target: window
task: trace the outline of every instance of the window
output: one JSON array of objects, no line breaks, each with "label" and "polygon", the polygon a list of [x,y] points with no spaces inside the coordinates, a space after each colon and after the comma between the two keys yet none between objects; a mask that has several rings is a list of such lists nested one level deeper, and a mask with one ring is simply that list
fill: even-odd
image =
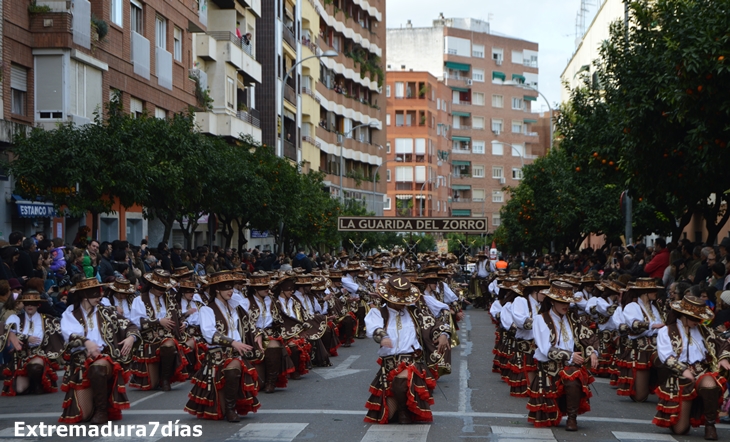
[{"label": "window", "polygon": [[141,4],[132,1],[131,3],[130,24],[131,30],[143,36],[143,12]]},{"label": "window", "polygon": [[472,103],[475,105],[480,105],[482,106],[486,103],[484,103],[485,98],[484,93],[473,92],[472,97]]},{"label": "window", "polygon": [[484,123],[485,125],[484,117],[472,117],[472,123],[473,129],[484,129]]},{"label": "window", "polygon": [[485,152],[485,145],[484,141],[474,141],[473,144],[472,152],[475,154],[484,154]]},{"label": "window", "polygon": [[524,157],[525,151],[524,145],[516,144],[512,146],[512,156],[520,157]]},{"label": "window", "polygon": [[512,109],[515,110],[523,110],[524,105],[524,101],[523,98],[517,97],[513,97],[512,100]]},{"label": "window", "polygon": [[472,72],[472,80],[475,81],[480,82],[484,82],[484,70],[482,69],[473,69]]},{"label": "window", "polygon": [[174,27],[174,59],[177,61],[182,61],[182,31],[179,27]]},{"label": "window", "polygon": [[395,151],[396,155],[401,154],[413,154],[413,148],[414,144],[413,139],[407,138],[396,138],[395,143]]},{"label": "window", "polygon": [[396,112],[396,126],[400,127],[404,125],[404,114],[401,112]]},{"label": "window", "polygon": [[472,189],[472,201],[475,202],[483,202],[485,197],[485,190],[483,189]]},{"label": "window", "polygon": [[492,59],[496,62],[497,66],[502,64],[503,56],[503,49],[501,48],[492,48]]},{"label": "window", "polygon": [[403,98],[405,94],[405,90],[404,83],[402,82],[396,82],[395,85],[395,98]]},{"label": "window", "polygon": [[386,97],[388,97],[388,99],[391,95],[391,89],[390,85],[386,85]]},{"label": "window", "polygon": [[497,108],[503,108],[503,96],[501,95],[493,95],[492,98],[492,107]]},{"label": "window", "polygon": [[484,166],[473,166],[472,169],[472,174],[474,178],[484,178]]},{"label": "window", "polygon": [[500,166],[493,166],[492,169],[492,178],[494,179],[498,179],[503,178],[503,168]]},{"label": "window", "polygon": [[501,190],[494,190],[492,193],[492,202],[497,203],[502,203],[503,201],[503,194]]},{"label": "window", "polygon": [[166,50],[166,28],[167,20],[160,16],[157,16],[155,21],[156,23],[155,33],[156,39],[156,46]]},{"label": "window", "polygon": [[155,109],[155,117],[159,119],[165,119],[166,117],[166,112],[164,109],[157,107]]},{"label": "window", "polygon": [[387,169],[386,174],[386,181],[389,182],[391,181],[391,170],[389,169]]},{"label": "window", "polygon": [[413,182],[413,166],[400,166],[396,168],[396,182]]},{"label": "window", "polygon": [[503,123],[501,119],[493,119],[492,122],[492,131],[497,135],[498,135],[502,132],[503,124]]},{"label": "window", "polygon": [[523,64],[523,52],[521,51],[512,51],[512,63],[519,64]]},{"label": "window", "polygon": [[230,108],[235,109],[235,100],[236,90],[235,83],[234,79],[230,77],[226,77],[226,105]]},{"label": "window", "polygon": [[522,133],[523,131],[523,122],[518,120],[513,120],[512,123],[511,129],[512,133]]},{"label": "window", "polygon": [[27,88],[27,69],[19,65],[11,64],[11,110],[12,114],[24,116],[26,115]]},{"label": "window", "polygon": [[[69,88],[69,110],[71,114],[93,120],[95,111],[103,108],[102,97],[102,71],[89,66],[72,59],[70,63]],[[141,114],[141,102],[138,109]],[[46,110],[50,107],[44,106]],[[39,96],[36,101],[40,101]]]},{"label": "window", "polygon": [[141,116],[143,112],[143,105],[142,101],[131,96],[130,101],[130,112],[133,117],[137,118]]},{"label": "window", "polygon": [[111,0],[111,21],[115,24],[121,27],[123,26],[123,16],[122,12],[123,4],[123,0]]},{"label": "window", "polygon": [[384,205],[383,210],[391,210],[391,198],[384,196]]},{"label": "window", "polygon": [[386,144],[386,153],[391,153],[391,144],[392,143],[388,142]]},{"label": "window", "polygon": [[391,125],[391,116],[390,114],[386,114],[386,125],[389,126]]},{"label": "window", "polygon": [[473,44],[472,47],[472,57],[479,58],[484,58],[484,46],[482,45]]},{"label": "window", "polygon": [[494,143],[493,141],[492,146],[492,155],[503,155],[503,144],[501,143]]},{"label": "window", "polygon": [[492,223],[493,227],[497,227],[501,225],[501,216],[498,212],[497,214],[493,214],[492,219]]},{"label": "window", "polygon": [[521,180],[523,177],[522,170],[519,168],[513,168],[512,171],[512,178],[516,180]]},{"label": "window", "polygon": [[424,166],[416,166],[415,169],[415,182],[418,183],[425,183],[426,181],[426,167]]}]

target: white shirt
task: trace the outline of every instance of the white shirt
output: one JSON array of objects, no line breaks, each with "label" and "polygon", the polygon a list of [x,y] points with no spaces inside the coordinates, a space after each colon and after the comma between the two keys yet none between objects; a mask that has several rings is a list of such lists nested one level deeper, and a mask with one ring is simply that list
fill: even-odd
[{"label": "white shirt", "polygon": [[516,335],[516,339],[531,340],[534,338],[532,329],[524,329],[525,322],[530,318],[532,318],[534,327],[534,321],[538,314],[540,305],[534,297],[530,296],[526,297],[518,297],[513,301],[511,311],[514,324],[517,328]]},{"label": "white shirt", "polygon": [[284,313],[293,318],[297,318],[296,313],[294,307],[294,299],[289,297],[288,301],[285,297],[281,296],[278,299],[280,305]]},{"label": "white shirt", "polygon": [[[365,318],[366,330],[367,336],[373,338],[373,332],[382,328],[386,331],[393,344],[393,348],[380,347],[377,354],[382,357],[406,353],[411,353],[422,348],[417,338],[416,325],[407,309],[408,308],[398,311],[388,307],[389,315],[387,327],[384,326],[384,322],[379,308],[371,309]],[[398,331],[398,318],[400,318],[401,327]]]},{"label": "white shirt", "polygon": [[647,337],[655,335],[658,331],[656,329],[652,329],[651,326],[655,324],[662,324],[662,317],[654,304],[650,303],[650,307],[655,319],[652,320],[650,315],[648,314],[644,317],[644,308],[643,303],[640,299],[639,301],[632,302],[625,306],[623,310],[624,321],[630,328],[635,321],[644,321],[649,322],[649,329],[638,335],[630,335],[630,339],[636,339],[640,337]]},{"label": "white shirt", "polygon": [[581,291],[579,291],[574,293],[574,297],[579,297],[579,300],[576,302],[570,304],[576,306],[580,309],[580,310],[586,312],[587,310],[587,306],[588,300],[585,294]]},{"label": "white shirt", "polygon": [[513,302],[508,302],[502,307],[500,315],[500,322],[503,329],[508,330],[510,329],[514,322],[512,314],[512,308]]},{"label": "white shirt", "polygon": [[[538,315],[534,320],[533,330],[535,343],[537,347],[535,351],[534,358],[541,362],[545,362],[549,361],[548,354],[551,348],[557,348],[568,351],[572,354],[575,350],[575,344],[573,336],[573,332],[567,316],[560,317],[551,308],[549,313],[554,323],[556,338],[556,342],[554,345],[550,340],[550,334],[551,332],[542,315]],[[567,339],[562,335],[564,329]],[[563,328],[561,331],[561,322]]]},{"label": "white shirt", "polygon": [[[26,314],[25,322],[24,322],[22,331],[20,328],[20,318],[17,314],[10,315],[6,321],[6,325],[14,324],[15,326],[16,334],[23,334],[29,337],[35,337],[40,338],[41,342],[30,344],[30,347],[38,347],[42,341],[44,336],[42,318],[40,313],[36,312],[31,318]],[[33,326],[33,330],[31,334],[31,323]]]},{"label": "white shirt", "polygon": [[180,302],[181,306],[181,310],[183,314],[187,312],[191,307],[197,310],[184,320],[190,325],[194,325],[196,326],[200,325],[200,316],[197,304],[195,303],[196,301],[202,303],[202,298],[196,293],[194,293],[192,301],[187,301],[183,296]]},{"label": "white shirt", "polygon": [[356,298],[358,297],[357,293],[359,289],[359,286],[352,276],[349,274],[342,277],[342,282],[343,288],[347,290],[351,296]]},{"label": "white shirt", "polygon": [[163,294],[160,298],[161,309],[157,310],[155,295],[151,293],[147,294],[143,294],[135,298],[132,305],[131,313],[129,318],[137,327],[141,328],[140,320],[143,318],[151,320],[154,318],[148,318],[146,307],[142,298],[149,295],[150,303],[155,314],[155,319],[157,320],[166,317],[167,312],[164,299],[165,295]]},{"label": "white shirt", "polygon": [[458,302],[459,300],[458,296],[457,296],[449,286],[449,285],[444,282],[443,284],[439,284],[437,288],[443,288],[444,296],[444,302],[447,304],[451,304],[454,302]]},{"label": "white shirt", "polygon": [[498,293],[498,284],[499,286],[497,279],[495,278],[488,286],[488,290],[492,295],[496,296]]},{"label": "white shirt", "polygon": [[[608,312],[608,308],[612,305],[609,301],[603,298],[598,297],[594,297],[589,300],[589,304],[587,308],[587,312],[592,306],[595,306],[597,311],[598,315],[604,317],[609,316]],[[598,330],[614,330],[612,320],[609,320],[602,324],[603,323],[598,322]]]},{"label": "white shirt", "polygon": [[691,345],[688,346],[687,332],[681,322],[677,321],[678,330],[682,340],[681,354],[677,355],[672,347],[669,335],[668,327],[660,328],[657,334],[657,353],[661,362],[665,363],[668,358],[673,356],[683,363],[690,364],[704,360],[706,355],[706,349],[703,338],[698,327],[694,327],[690,328],[689,334],[691,338]]},{"label": "white shirt", "polygon": [[122,310],[122,314],[125,318],[129,318],[131,313],[131,309],[128,302],[125,300],[120,300],[113,296],[113,303],[109,301],[108,297],[103,297],[100,303],[105,306],[113,307],[115,308],[121,306]]},{"label": "white shirt", "polygon": [[495,300],[492,304],[489,312],[492,317],[492,318],[496,319],[498,315],[500,315],[502,308],[501,302],[499,300]]},{"label": "white shirt", "polygon": [[623,313],[623,307],[619,304],[617,308],[612,316],[610,323],[610,330],[618,330],[621,324],[625,324],[625,319]]},{"label": "white shirt", "polygon": [[[239,318],[238,313],[235,307],[229,303],[225,303],[216,297],[215,302],[228,323],[228,328],[226,336],[236,341],[242,341],[238,329],[238,324]],[[211,307],[205,306],[200,309],[201,334],[209,344],[213,344],[213,338],[217,330],[215,314]],[[230,317],[226,314],[230,312]]]},{"label": "white shirt", "polygon": [[485,260],[478,261],[477,264],[477,276],[480,278],[486,278],[489,274],[488,266],[489,262],[487,259],[483,259]]},{"label": "white shirt", "polygon": [[316,313],[318,309],[312,302],[310,298],[297,290],[294,295],[302,304],[309,315],[312,316]]},{"label": "white shirt", "polygon": [[74,309],[71,304],[64,312],[61,319],[61,330],[65,341],[68,342],[71,335],[74,334],[87,337],[85,338],[99,345],[98,346],[101,351],[106,345],[101,336],[98,322],[97,307],[94,307],[92,311],[92,316],[93,320],[89,322],[87,312],[80,307],[86,319],[87,327],[85,332],[84,327],[73,314]]},{"label": "white shirt", "polygon": [[422,297],[426,305],[434,317],[440,317],[442,310],[450,310],[450,307],[444,303],[441,302],[433,296],[427,295]]}]

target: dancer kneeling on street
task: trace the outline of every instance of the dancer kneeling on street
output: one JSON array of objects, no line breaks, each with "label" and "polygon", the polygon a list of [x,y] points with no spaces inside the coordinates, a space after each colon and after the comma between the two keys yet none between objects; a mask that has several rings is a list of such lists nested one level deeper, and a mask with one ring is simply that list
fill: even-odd
[{"label": "dancer kneeling on street", "polygon": [[718,374],[718,369],[730,370],[730,343],[716,335],[711,329],[702,324],[712,319],[714,314],[701,298],[686,294],[682,300],[671,302],[673,312],[668,315],[667,326],[659,330],[657,337],[657,351],[659,359],[669,370],[667,378],[656,390],[659,400],[655,417],[653,423],[662,427],[669,427],[673,433],[683,435],[688,433],[691,426],[696,427],[705,424],[705,440],[717,440],[718,436],[715,426],[721,399],[726,387],[726,379]]},{"label": "dancer kneeling on street", "polygon": [[435,318],[423,303],[417,303],[422,293],[404,277],[399,276],[379,281],[376,290],[377,294],[384,299],[386,306],[371,309],[365,319],[367,334],[380,344],[378,352],[381,368],[370,386],[371,395],[366,404],[368,411],[365,422],[386,424],[397,415],[397,423],[406,424],[414,421],[429,422],[433,420],[430,405],[434,403],[432,393],[437,383],[433,375],[441,358],[449,347],[450,325],[441,318]]},{"label": "dancer kneeling on street", "polygon": [[537,362],[538,371],[528,390],[528,421],[538,427],[558,426],[564,414],[568,416],[566,431],[577,431],[577,415],[590,411],[589,399],[592,395],[588,387],[594,380],[583,365],[589,362],[592,369],[596,369],[598,362],[598,339],[586,322],[587,317],[570,310],[570,303],[577,302],[571,285],[561,281],[552,282],[550,289],[543,292],[546,296],[541,305],[538,316],[534,319],[533,330],[536,347],[534,358]]}]

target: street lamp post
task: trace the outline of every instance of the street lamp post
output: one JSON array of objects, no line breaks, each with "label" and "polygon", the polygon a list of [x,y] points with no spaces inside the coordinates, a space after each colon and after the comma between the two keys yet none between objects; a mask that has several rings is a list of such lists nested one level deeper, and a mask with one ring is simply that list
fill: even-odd
[{"label": "street lamp post", "polygon": [[314,58],[320,59],[323,58],[333,58],[339,54],[333,50],[328,50],[319,55],[313,55],[305,58],[295,63],[286,73],[283,80],[281,88],[280,105],[280,114],[281,122],[279,132],[279,139],[277,156],[282,158],[284,147],[284,103],[285,89],[287,81],[290,77],[292,72],[296,69],[296,67],[305,61]]},{"label": "street lamp post", "polygon": [[362,127],[377,127],[377,125],[372,123],[362,124],[354,127],[347,132],[343,134],[342,138],[342,142],[338,142],[340,149],[340,168],[339,172],[340,196],[341,203],[344,205],[344,196],[343,173],[343,158],[344,140],[348,135],[352,133],[356,130]]},{"label": "street lamp post", "polygon": [[548,100],[539,90],[531,86],[511,80],[503,82],[503,85],[515,86],[534,91],[538,93],[545,101],[549,109],[550,113],[550,122],[549,126],[550,140],[550,151],[553,147],[553,109]]},{"label": "street lamp post", "polygon": [[524,167],[524,158],[523,153],[522,153],[513,145],[509,143],[504,142],[500,142],[501,144],[510,146],[514,152],[517,152],[521,160],[521,165],[523,169]]}]

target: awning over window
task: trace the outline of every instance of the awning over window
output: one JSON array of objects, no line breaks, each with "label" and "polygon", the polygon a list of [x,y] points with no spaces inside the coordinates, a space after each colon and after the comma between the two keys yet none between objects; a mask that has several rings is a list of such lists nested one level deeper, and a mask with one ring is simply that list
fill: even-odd
[{"label": "awning over window", "polygon": [[471,141],[471,138],[469,137],[457,136],[452,136],[452,141],[469,142]]},{"label": "awning over window", "polygon": [[471,210],[467,209],[452,209],[452,216],[462,216],[467,217],[471,216]]},{"label": "awning over window", "polygon": [[504,73],[497,71],[493,71],[492,75],[492,79],[499,79],[503,81],[506,80],[506,76]]},{"label": "awning over window", "polygon": [[453,70],[467,72],[472,68],[469,64],[447,61],[445,64],[446,67]]},{"label": "awning over window", "polygon": [[454,116],[463,117],[471,117],[471,113],[467,112],[452,111],[452,115]]},{"label": "awning over window", "polygon": [[526,101],[537,101],[537,97],[533,96],[530,96],[526,95],[522,98]]},{"label": "awning over window", "polygon": [[471,161],[455,160],[451,162],[453,166],[469,166],[471,165]]},{"label": "awning over window", "polygon": [[471,190],[471,185],[452,184],[452,186],[451,186],[453,190]]},{"label": "awning over window", "polygon": [[396,195],[396,199],[401,200],[411,200],[413,197],[413,195]]},{"label": "awning over window", "polygon": [[450,87],[453,91],[460,92],[469,92],[469,89],[467,88],[458,87],[450,86]]},{"label": "awning over window", "polygon": [[522,83],[525,83],[526,80],[524,76],[519,74],[512,74],[512,80],[514,81],[518,81]]},{"label": "awning over window", "polygon": [[537,123],[537,120],[531,119],[527,119],[527,118],[522,121],[526,124],[533,124]]}]

